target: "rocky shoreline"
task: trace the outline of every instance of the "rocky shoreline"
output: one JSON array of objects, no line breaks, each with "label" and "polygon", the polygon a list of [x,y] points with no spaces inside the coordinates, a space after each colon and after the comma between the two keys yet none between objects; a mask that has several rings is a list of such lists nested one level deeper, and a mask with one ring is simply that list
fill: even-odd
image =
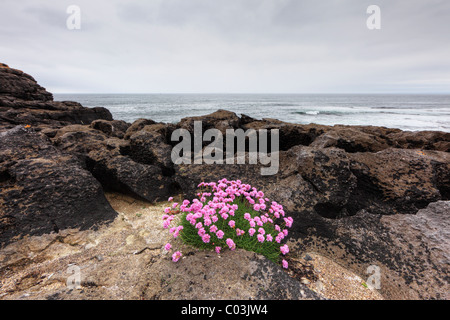
[{"label": "rocky shoreline", "polygon": [[[0,244],[3,250],[29,238],[60,234],[69,229],[96,230],[117,220],[118,215],[104,195],[105,191],[119,192],[152,203],[164,201],[170,196],[180,194],[192,198],[200,181],[216,181],[222,178],[242,180],[263,190],[268,197],[282,203],[295,221],[290,239],[299,252],[309,251],[321,253],[365,278],[368,266],[375,265],[381,267],[381,294],[388,299],[448,299],[450,252],[449,234],[450,194],[450,133],[434,131],[409,132],[381,127],[304,125],[286,123],[273,119],[257,119],[223,110],[201,117],[186,118],[175,124],[157,123],[149,119],[140,119],[131,124],[113,119],[106,108],[86,108],[75,102],[58,102],[30,76],[18,70],[0,65]],[[278,129],[280,133],[280,171],[274,176],[260,176],[260,165],[176,165],[171,161],[172,131],[181,128],[193,132],[193,121],[202,121],[204,131],[213,127],[223,132],[227,129]],[[5,277],[12,266],[9,254],[0,254],[0,280]],[[282,294],[278,298],[303,298],[298,295],[287,296]],[[33,264],[33,258],[24,258],[27,264]],[[290,283],[291,289],[295,291],[298,283]]]}]

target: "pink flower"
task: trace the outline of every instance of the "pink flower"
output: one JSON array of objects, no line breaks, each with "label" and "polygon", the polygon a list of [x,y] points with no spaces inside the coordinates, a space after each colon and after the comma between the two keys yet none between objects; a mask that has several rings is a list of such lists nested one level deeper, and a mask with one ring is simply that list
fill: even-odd
[{"label": "pink flower", "polygon": [[231,228],[234,228],[235,226],[235,221],[234,220],[230,220],[228,224]]},{"label": "pink flower", "polygon": [[264,235],[265,233],[265,229],[263,228],[259,228],[258,231],[260,234]]},{"label": "pink flower", "polygon": [[265,239],[264,236],[265,235],[259,234],[257,236],[258,241],[262,243],[263,243]]},{"label": "pink flower", "polygon": [[268,234],[266,236],[266,241],[271,242],[273,241],[273,239],[272,235]]},{"label": "pink flower", "polygon": [[170,243],[167,243],[164,248],[165,248],[166,251],[170,251],[172,247]]},{"label": "pink flower", "polygon": [[229,238],[226,241],[226,243],[231,250],[235,250],[236,248],[236,246],[233,240]]},{"label": "pink flower", "polygon": [[173,197],[169,197],[168,199],[168,203],[169,202],[173,201]]},{"label": "pink flower", "polygon": [[255,204],[253,207],[253,208],[255,211],[259,211],[261,208],[259,204]]},{"label": "pink flower", "polygon": [[218,246],[215,247],[215,252],[218,254],[220,254],[220,252],[222,248]]},{"label": "pink flower", "polygon": [[280,247],[280,250],[284,256],[285,255],[288,253],[289,253],[289,249],[288,245],[285,245]]},{"label": "pink flower", "polygon": [[209,243],[210,241],[210,235],[208,234],[206,234],[202,236],[202,241],[205,243]]},{"label": "pink flower", "polygon": [[251,227],[253,228],[257,225],[256,224],[254,220],[250,220],[249,222]]},{"label": "pink flower", "polygon": [[256,230],[254,228],[250,228],[248,232],[250,236],[253,236],[255,234]]},{"label": "pink flower", "polygon": [[216,225],[212,225],[211,227],[210,225],[210,232],[215,233],[216,233],[216,232],[218,229]]},{"label": "pink flower", "polygon": [[286,227],[291,228],[292,226],[293,221],[292,217],[287,217],[289,218],[284,218],[285,224],[286,222]]},{"label": "pink flower", "polygon": [[201,238],[202,237],[205,235],[206,231],[204,228],[200,228],[198,232],[198,234]]},{"label": "pink flower", "polygon": [[179,251],[175,252],[172,256],[172,261],[174,262],[178,262],[181,257],[182,257],[182,253]]},{"label": "pink flower", "polygon": [[168,219],[164,221],[163,226],[165,229],[168,229],[171,223],[171,221],[172,220]]},{"label": "pink flower", "polygon": [[282,264],[283,268],[288,269],[288,262],[287,261],[283,259],[282,262]]},{"label": "pink flower", "polygon": [[178,203],[173,203],[172,208],[176,208],[178,205]]},{"label": "pink flower", "polygon": [[249,213],[245,213],[244,215],[244,219],[249,220],[251,219],[251,215]]},{"label": "pink flower", "polygon": [[216,235],[218,239],[222,239],[224,235],[224,232],[222,230],[218,230],[220,231],[217,231]]},{"label": "pink flower", "polygon": [[164,210],[165,213],[170,213],[171,212],[171,208],[170,207],[166,207]]}]

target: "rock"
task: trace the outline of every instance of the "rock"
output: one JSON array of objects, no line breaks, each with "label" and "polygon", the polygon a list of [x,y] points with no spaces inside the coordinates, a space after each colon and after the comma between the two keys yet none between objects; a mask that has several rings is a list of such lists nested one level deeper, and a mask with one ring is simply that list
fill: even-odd
[{"label": "rock", "polygon": [[[346,152],[340,149],[331,148],[323,149],[316,149],[309,147],[298,146],[292,148],[281,157],[281,175],[284,179],[279,182],[284,185],[286,189],[290,189],[292,193],[286,203],[288,204],[287,209],[302,211],[314,209],[315,212],[322,216],[329,218],[333,218],[345,216],[351,214],[352,210],[348,206],[350,201],[351,195],[357,185],[357,180],[351,171],[350,160]],[[273,196],[277,198],[277,192],[272,192]]]},{"label": "rock", "polygon": [[333,129],[323,134],[315,140],[310,146],[317,148],[326,148],[333,147],[342,149],[349,153],[360,152],[377,152],[389,148],[388,142],[379,131],[377,134],[366,133],[356,127],[355,128],[335,126]]},{"label": "rock", "polygon": [[152,165],[148,165],[135,162],[127,157],[121,156],[109,158],[100,152],[90,152],[89,157],[88,168],[97,179],[104,185],[107,190],[119,191],[127,194],[131,194],[147,200],[151,202],[158,201],[162,201],[167,199],[169,194],[177,194],[177,185],[169,178],[164,176],[163,171],[159,167]]},{"label": "rock", "polygon": [[[220,260],[214,253],[211,258],[205,258],[205,253],[201,252],[183,259],[181,263],[171,266],[171,261],[161,261],[160,265],[154,266],[161,270],[160,276],[165,280],[164,289],[155,298],[166,300],[179,299],[198,300],[246,300],[250,299],[255,300],[320,300],[320,296],[309,289],[298,281],[292,278],[277,265],[263,257],[250,252],[239,250],[235,252],[226,251],[222,254]],[[228,270],[225,274],[222,270]]]},{"label": "rock", "polygon": [[174,129],[170,125],[158,124],[151,125],[147,125],[141,130],[129,137],[130,145],[127,155],[136,162],[144,164],[155,165],[161,167],[165,174],[169,176],[173,174],[173,163],[171,159],[172,145],[168,143],[170,140],[171,133]]},{"label": "rock", "polygon": [[312,283],[307,279],[305,278],[302,278],[300,282],[303,284],[308,285]]},{"label": "rock", "polygon": [[313,258],[307,254],[304,256],[304,260],[306,261],[310,261],[314,259]]},{"label": "rock", "polygon": [[196,117],[191,117],[183,118],[177,125],[178,128],[182,128],[187,130],[192,133],[194,130],[194,121],[201,121],[202,125],[203,133],[207,130],[213,128],[217,129],[221,131],[224,136],[227,129],[235,129],[240,127],[240,118],[233,112],[228,111],[224,110],[220,110],[208,115]]},{"label": "rock", "polygon": [[326,132],[329,128],[325,126],[317,125],[301,125],[283,122],[275,119],[264,119],[262,120],[256,120],[252,122],[247,122],[241,127],[245,130],[251,129],[256,130],[265,129],[269,131],[269,132],[274,129],[279,129],[279,135],[280,151],[287,151],[293,147],[301,145],[308,146],[318,137]]},{"label": "rock", "polygon": [[49,101],[53,100],[53,95],[45,90],[46,89],[37,84],[36,80],[31,76],[21,71],[16,69],[2,67],[0,70],[0,96],[4,96],[6,95],[23,100],[28,100]]},{"label": "rock", "polygon": [[0,246],[27,235],[39,235],[56,231],[67,228],[77,228],[86,229],[110,220],[114,218],[116,214],[104,197],[101,186],[90,173],[82,168],[79,162],[74,156],[63,153],[53,146],[46,137],[21,127],[1,133],[0,160]]},{"label": "rock", "polygon": [[388,134],[389,139],[390,139],[395,147],[399,148],[412,149],[433,150],[446,152],[450,152],[450,133],[446,132],[432,131],[421,131],[417,132],[401,131]]},{"label": "rock", "polygon": [[116,137],[121,139],[124,138],[126,132],[131,125],[130,124],[125,122],[126,121],[113,120],[107,121],[109,120],[98,119],[100,120],[94,120],[91,124],[90,126],[94,129],[100,130],[101,131],[111,137]]},{"label": "rock", "polygon": [[[158,139],[158,134],[155,134],[155,140],[139,140],[140,134],[135,138],[128,140],[109,137],[101,131],[95,130],[88,126],[72,125],[59,129],[53,140],[54,144],[62,151],[76,155],[82,161],[83,165],[102,185],[105,190],[117,191],[134,195],[152,202],[158,200],[166,200],[169,194],[174,194],[179,192],[177,184],[170,176],[171,170],[163,165],[170,165],[158,150],[158,143],[164,143]],[[147,132],[146,137],[150,137],[151,133]],[[137,141],[143,142],[140,146]],[[166,162],[160,163],[158,159]],[[166,145],[166,149],[170,151]]]},{"label": "rock", "polygon": [[351,204],[354,212],[364,209],[372,213],[385,214],[405,213],[414,214],[420,209],[425,208],[429,203],[448,198],[448,181],[450,181],[450,153],[435,151],[422,151],[399,149],[389,149],[376,153],[360,153],[348,155],[352,160],[351,170],[357,179],[358,184],[353,193],[353,200]]},{"label": "rock", "polygon": [[[225,249],[220,255],[187,247],[182,249],[185,258],[176,263],[172,262],[171,257],[162,247],[169,241],[175,245],[173,237],[161,225],[162,204],[143,209],[140,200],[128,199],[120,202],[116,209],[120,210],[123,202],[127,204],[137,202],[129,212],[117,217],[112,223],[102,226],[97,230],[61,232],[50,235],[29,237],[11,244],[0,251],[0,279],[4,280],[0,289],[0,298],[5,299],[75,299],[92,300],[105,299],[198,300],[202,299],[229,300],[289,300],[322,299],[321,297],[293,278],[279,266],[263,257],[254,253],[242,250],[231,251]],[[80,268],[81,290],[71,290],[67,286],[67,281],[70,274],[68,267]],[[97,245],[86,249],[85,243],[92,242]],[[66,240],[69,236],[78,239],[76,243]],[[35,248],[30,256],[30,247]],[[136,210],[142,214],[136,217]],[[117,204],[116,200],[110,199],[112,203]],[[142,229],[149,230],[142,234]]]},{"label": "rock", "polygon": [[381,282],[380,292],[387,299],[442,299],[447,300],[450,290],[448,281],[449,269],[450,235],[448,231],[448,215],[450,211],[450,204],[447,200],[430,204],[426,209],[419,210],[416,215],[374,215],[361,210],[357,215],[336,220],[310,215],[293,217],[296,223],[293,237],[301,250],[311,250],[330,257],[344,266],[360,274],[363,279],[367,279],[374,273],[368,271],[368,267],[372,265],[380,268]]},{"label": "rock", "polygon": [[[210,165],[204,164],[200,165],[192,164],[182,164],[180,165],[174,165],[175,173],[173,178],[180,187],[182,192],[186,198],[192,198],[196,197],[197,189],[198,184],[203,181],[217,181],[225,177],[231,180],[235,180],[239,179],[264,190],[273,190],[277,181],[277,176],[266,176],[262,179],[260,173],[261,165],[237,165],[239,164],[229,165],[225,164],[219,165],[212,164]],[[246,163],[248,163],[248,154],[246,154]]]},{"label": "rock", "polygon": [[152,120],[148,119],[139,119],[135,121],[134,121],[132,125],[128,128],[124,137],[125,139],[129,139],[133,134],[141,130],[146,126],[149,125],[156,124],[156,122]]},{"label": "rock", "polygon": [[53,101],[53,95],[47,91],[37,83],[33,77],[19,70],[3,67],[0,70],[0,129],[10,129],[17,125],[30,125],[39,130],[43,128],[54,127],[60,127],[69,124],[88,124],[97,119],[112,120],[112,115],[107,109],[98,107],[96,108],[86,108],[75,102],[65,101]]}]

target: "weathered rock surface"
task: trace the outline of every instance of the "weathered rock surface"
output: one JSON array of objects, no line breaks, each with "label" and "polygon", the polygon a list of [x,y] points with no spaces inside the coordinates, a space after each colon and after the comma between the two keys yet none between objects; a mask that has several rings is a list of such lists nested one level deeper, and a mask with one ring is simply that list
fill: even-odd
[{"label": "weathered rock surface", "polygon": [[89,172],[82,168],[78,160],[72,155],[63,153],[55,147],[51,143],[45,136],[19,126],[13,129],[0,133],[0,245],[4,244],[27,235],[39,235],[62,229],[79,227],[83,229],[92,227],[102,222],[113,219],[116,214],[105,198],[100,184]]},{"label": "weathered rock surface", "polygon": [[[30,237],[11,244],[0,252],[0,299],[136,299],[191,300],[208,299],[212,300],[283,299],[320,299],[321,297],[290,276],[277,265],[263,257],[250,252],[240,250],[233,252],[228,250],[219,255],[186,247],[179,247],[161,223],[161,213],[164,205],[154,206],[128,197],[109,195],[109,199],[120,214],[112,223],[97,230],[80,231],[75,229],[65,230],[42,236]],[[163,247],[169,241],[186,256],[177,263],[173,263],[170,255]],[[73,273],[70,268],[79,268],[80,280],[80,288],[76,290],[67,286]]]},{"label": "weathered rock surface", "polygon": [[0,70],[0,129],[4,128],[9,129],[17,125],[30,125],[39,130],[46,127],[60,127],[69,124],[89,124],[93,121],[99,119],[112,120],[112,115],[107,109],[98,107],[96,108],[86,108],[76,102],[61,102],[53,101],[53,95],[47,91],[37,83],[33,77],[19,70],[3,66]]},{"label": "weathered rock surface", "polygon": [[[136,139],[126,140],[110,137],[102,131],[93,129],[87,126],[71,125],[58,130],[52,140],[55,146],[67,153],[75,154],[83,164],[102,185],[105,190],[117,191],[127,194],[131,194],[149,201],[166,200],[169,194],[176,194],[180,191],[177,184],[168,176],[170,168],[164,167],[165,164],[170,165],[165,159],[160,157],[160,153],[150,139],[145,145],[135,145],[133,141],[145,141]],[[164,159],[164,164],[159,164],[158,159]],[[163,146],[166,150],[169,146]],[[155,139],[159,141],[156,134]]]},{"label": "weathered rock surface", "polygon": [[130,126],[130,124],[120,120],[112,120],[110,121],[106,120],[101,119],[97,120],[94,120],[91,124],[90,126],[94,129],[96,129],[101,131],[109,136],[113,137],[122,138],[126,135],[125,134]]},{"label": "weathered rock surface", "polygon": [[421,210],[415,215],[376,215],[361,211],[354,216],[336,220],[328,219],[312,214],[305,213],[297,217],[294,234],[291,238],[300,250],[311,250],[325,255],[334,259],[343,265],[368,278],[374,271],[368,272],[369,266],[373,265],[380,268],[380,291],[386,299],[449,299],[450,288],[449,284],[450,264],[449,260],[450,246],[449,220],[450,208],[450,201],[441,201],[431,204],[426,208]]},{"label": "weathered rock surface", "polygon": [[3,96],[8,96],[27,101],[39,100],[44,102],[53,100],[53,95],[45,90],[44,88],[37,84],[37,83],[33,77],[19,70],[7,67],[9,68],[0,68],[0,96],[5,97]]}]

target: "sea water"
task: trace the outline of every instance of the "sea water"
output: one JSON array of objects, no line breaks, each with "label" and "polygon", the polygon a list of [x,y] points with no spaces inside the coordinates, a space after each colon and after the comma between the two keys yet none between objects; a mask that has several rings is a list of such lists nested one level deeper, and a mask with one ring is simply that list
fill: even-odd
[{"label": "sea water", "polygon": [[55,100],[62,101],[76,101],[87,107],[105,107],[110,110],[115,120],[123,120],[131,123],[137,119],[144,118],[151,119],[158,122],[175,123],[186,117],[205,115],[221,109],[232,111],[240,115],[244,114],[257,119],[270,118],[294,123],[305,124],[313,123],[327,125],[364,125],[381,126],[411,131],[424,130],[434,130],[450,132],[450,95],[438,94],[429,95],[413,94],[262,94],[54,94]]}]

